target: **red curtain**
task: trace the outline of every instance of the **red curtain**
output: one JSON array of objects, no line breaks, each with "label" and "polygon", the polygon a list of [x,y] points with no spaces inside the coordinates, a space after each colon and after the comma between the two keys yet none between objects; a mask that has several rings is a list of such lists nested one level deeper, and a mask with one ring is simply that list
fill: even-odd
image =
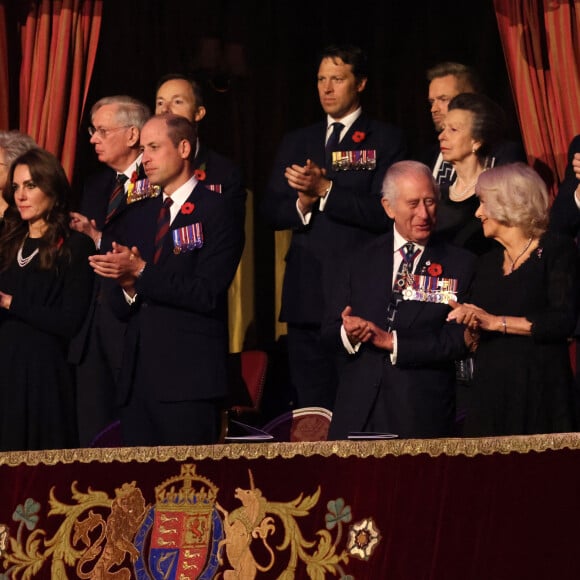
[{"label": "red curtain", "polygon": [[576,0],[494,0],[497,19],[525,147],[531,164],[544,176],[554,192],[563,177],[566,163],[566,153],[572,137],[580,132],[580,3]]},{"label": "red curtain", "polygon": [[0,130],[5,130],[9,128],[9,103],[8,80],[9,76],[8,71],[8,60],[6,18],[5,7],[3,3],[0,3]]},{"label": "red curtain", "polygon": [[68,176],[72,177],[79,123],[82,116],[94,64],[102,18],[102,0],[39,0],[32,4],[21,32],[22,50],[22,63],[20,77],[20,129],[33,137],[39,145],[54,153],[60,160]]}]

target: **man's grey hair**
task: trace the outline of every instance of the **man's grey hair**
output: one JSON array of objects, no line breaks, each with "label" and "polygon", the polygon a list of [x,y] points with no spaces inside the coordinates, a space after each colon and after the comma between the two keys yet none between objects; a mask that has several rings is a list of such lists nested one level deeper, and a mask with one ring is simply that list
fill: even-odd
[{"label": "man's grey hair", "polygon": [[418,175],[424,175],[432,184],[433,190],[438,200],[440,196],[439,187],[431,172],[430,168],[426,165],[420,162],[411,160],[405,160],[397,162],[390,166],[385,175],[382,186],[382,198],[387,200],[390,204],[394,203],[397,197],[399,189],[398,184],[400,179],[407,176]]},{"label": "man's grey hair", "polygon": [[128,95],[116,95],[102,98],[95,103],[91,109],[91,119],[100,108],[106,105],[117,105],[116,119],[119,124],[129,126],[134,126],[141,130],[146,121],[151,117],[151,112],[148,106],[142,102]]}]

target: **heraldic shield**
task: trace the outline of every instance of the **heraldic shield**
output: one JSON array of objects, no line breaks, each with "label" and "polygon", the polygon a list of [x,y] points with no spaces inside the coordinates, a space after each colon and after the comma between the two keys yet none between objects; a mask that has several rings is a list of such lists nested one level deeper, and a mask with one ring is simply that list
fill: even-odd
[{"label": "heraldic shield", "polygon": [[223,524],[215,506],[218,489],[210,480],[196,474],[194,465],[183,465],[180,475],[168,479],[155,488],[155,505],[149,509],[141,527],[135,536],[135,544],[141,555],[133,565],[138,580],[152,580],[172,578],[182,578],[206,580],[213,577],[218,567],[218,546],[223,537]]}]

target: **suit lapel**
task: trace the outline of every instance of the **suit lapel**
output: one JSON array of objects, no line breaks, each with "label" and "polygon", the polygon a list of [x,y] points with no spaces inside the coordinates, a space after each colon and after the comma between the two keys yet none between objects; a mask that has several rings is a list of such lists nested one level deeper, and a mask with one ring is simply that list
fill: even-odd
[{"label": "suit lapel", "polygon": [[[371,134],[372,130],[368,118],[362,113],[355,121],[344,136],[339,146],[340,150],[346,151],[349,150],[361,150],[365,149],[365,142]],[[364,134],[364,138],[358,142],[353,139],[354,133],[360,133]]]},{"label": "suit lapel", "polygon": [[192,213],[186,214],[180,209],[170,226],[169,230],[164,240],[162,252],[158,263],[160,263],[166,260],[169,255],[173,252],[174,247],[173,236],[173,232],[185,226],[201,221],[199,202],[202,193],[205,188],[198,183],[182,206],[182,208],[188,203],[193,204],[194,208]]},{"label": "suit lapel", "polygon": [[321,167],[325,167],[326,163],[326,137],[327,127],[326,123],[322,123],[316,127],[312,135],[313,140],[311,144],[311,160]]},{"label": "suit lapel", "polygon": [[[127,192],[126,190],[119,205],[109,221],[113,221],[122,213],[123,213],[128,206],[127,201]],[[137,165],[137,174],[136,179],[137,181],[141,180],[146,179],[146,175],[142,164]],[[115,173],[113,173],[112,176],[111,185],[109,191],[112,192],[116,184]]]},{"label": "suit lapel", "polygon": [[[360,273],[356,275],[359,279],[355,284],[360,285],[357,295],[364,296],[364,302],[361,306],[367,305],[372,309],[359,311],[355,310],[354,314],[369,318],[385,329],[388,308],[392,295],[393,247],[393,237],[392,233],[384,236],[377,251],[369,252],[369,257]],[[370,286],[368,281],[372,281]]]}]

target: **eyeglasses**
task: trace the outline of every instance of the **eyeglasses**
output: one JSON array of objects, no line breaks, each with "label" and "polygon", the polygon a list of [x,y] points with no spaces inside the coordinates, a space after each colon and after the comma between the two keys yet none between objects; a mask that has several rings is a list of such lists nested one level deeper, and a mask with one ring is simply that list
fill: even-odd
[{"label": "eyeglasses", "polygon": [[88,128],[88,132],[91,137],[96,134],[103,139],[106,139],[109,134],[117,131],[131,127],[133,125],[128,125],[119,127],[111,128],[95,127],[91,124]]}]

